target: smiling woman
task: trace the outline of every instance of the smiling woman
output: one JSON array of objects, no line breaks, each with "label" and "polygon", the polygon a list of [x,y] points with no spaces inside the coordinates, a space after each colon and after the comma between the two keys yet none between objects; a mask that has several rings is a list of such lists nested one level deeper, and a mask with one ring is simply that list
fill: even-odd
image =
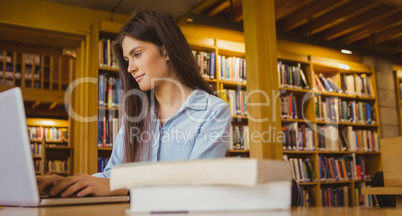
[{"label": "smiling woman", "polygon": [[121,195],[128,191],[109,191],[109,180],[111,168],[115,165],[127,162],[189,160],[224,157],[229,147],[229,135],[231,118],[229,106],[223,99],[218,98],[202,77],[190,48],[181,31],[170,15],[156,11],[141,10],[135,13],[127,24],[123,26],[114,44],[114,54],[118,60],[122,94],[122,120],[123,124],[115,140],[111,157],[103,173],[97,173],[92,176],[84,175],[78,175],[65,178],[58,176],[45,177],[38,179],[40,190],[50,189],[51,195],[60,194],[65,197],[75,193],[79,196],[92,195],[98,196],[105,195]]}]

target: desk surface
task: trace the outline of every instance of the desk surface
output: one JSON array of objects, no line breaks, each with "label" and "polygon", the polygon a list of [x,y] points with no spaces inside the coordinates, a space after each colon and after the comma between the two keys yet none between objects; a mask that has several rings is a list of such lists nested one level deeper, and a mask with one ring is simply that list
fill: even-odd
[{"label": "desk surface", "polygon": [[[333,215],[340,216],[376,216],[380,215],[391,216],[398,216],[402,215],[402,210],[390,208],[316,208],[293,208],[288,211],[271,211],[223,212],[212,212],[181,214],[165,214],[168,216],[208,216],[212,215],[249,216],[269,215],[270,216],[307,216],[311,215],[324,216],[329,216]],[[129,203],[123,204],[115,204],[93,205],[70,206],[62,207],[48,207],[32,208],[10,207],[5,207],[0,210],[0,215],[15,216],[25,215],[28,216],[55,216],[70,216],[74,215],[87,216],[107,216],[111,215],[122,216],[126,215],[125,210],[129,208]],[[164,214],[157,214],[157,216],[161,216]]]}]

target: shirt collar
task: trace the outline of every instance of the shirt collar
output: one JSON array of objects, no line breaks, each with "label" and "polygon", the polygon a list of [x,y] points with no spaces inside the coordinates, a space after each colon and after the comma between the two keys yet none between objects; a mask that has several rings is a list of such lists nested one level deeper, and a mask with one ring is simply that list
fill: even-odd
[{"label": "shirt collar", "polygon": [[[206,92],[202,90],[196,89],[191,93],[190,97],[185,101],[185,103],[179,108],[178,112],[180,112],[185,109],[184,108],[188,107],[189,109],[200,110],[206,110],[208,103],[211,103],[209,99],[210,95]],[[155,116],[156,109],[153,105],[153,107],[151,107],[151,114],[153,114]]]},{"label": "shirt collar", "polygon": [[196,89],[195,89],[193,93],[190,96],[185,102],[183,107],[187,107],[191,109],[198,110],[206,110],[209,101],[211,100],[208,100],[210,95],[206,92],[202,90]]}]

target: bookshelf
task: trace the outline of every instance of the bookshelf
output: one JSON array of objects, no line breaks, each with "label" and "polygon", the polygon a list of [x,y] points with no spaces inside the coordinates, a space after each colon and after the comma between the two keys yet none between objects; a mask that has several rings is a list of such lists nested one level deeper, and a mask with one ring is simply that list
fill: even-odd
[{"label": "bookshelf", "polygon": [[[281,123],[284,134],[283,145],[283,153],[284,159],[291,161],[294,172],[305,197],[307,191],[310,206],[357,206],[362,205],[358,199],[359,188],[364,187],[370,183],[369,177],[381,169],[381,159],[379,147],[379,119],[375,75],[373,67],[353,62],[278,51],[278,68],[281,98]],[[350,91],[345,84],[343,79],[348,76],[367,82],[364,94]],[[326,79],[331,79],[340,90],[330,92],[316,82],[316,77],[321,77],[320,73]],[[303,70],[308,86],[296,79],[300,78],[299,69]],[[346,112],[356,107],[355,120],[350,119],[350,114]],[[344,134],[347,140],[343,142],[340,133]],[[354,137],[358,137],[357,143],[352,142]],[[338,201],[330,203],[331,198]],[[358,168],[365,171],[358,173]],[[330,175],[324,176],[324,171]],[[323,114],[324,110],[331,111]],[[366,93],[369,88],[370,94]],[[369,111],[371,116],[368,120]],[[292,76],[296,73],[296,78]],[[362,84],[358,84],[361,89]],[[372,112],[367,110],[376,110]]]},{"label": "bookshelf", "polygon": [[[64,98],[66,89],[73,79],[76,66],[75,56],[67,55],[63,55],[61,47],[43,45],[42,40],[33,42],[29,40],[25,41],[0,41],[0,92],[16,87],[21,88],[24,100],[25,112],[27,116],[27,124],[30,136],[30,143],[32,150],[35,169],[37,175],[48,175],[54,173],[65,175],[69,175],[73,174],[73,146],[70,142],[68,131],[69,132],[71,120],[58,120],[62,118],[68,119],[64,104]],[[63,135],[62,131],[66,131],[65,139],[55,140],[46,139],[45,132],[49,135]],[[60,39],[54,39],[55,42]],[[41,120],[35,117],[41,117]],[[57,128],[58,132],[54,132]]]},{"label": "bookshelf", "polygon": [[[20,87],[23,94],[24,100],[31,101],[48,102],[60,104],[64,104],[64,93],[68,86],[72,81],[75,68],[75,59],[70,56],[65,56],[60,54],[60,49],[44,47],[39,45],[30,45],[25,47],[20,44],[12,42],[0,42],[0,92],[15,87]],[[46,94],[46,98],[42,96]]]},{"label": "bookshelf", "polygon": [[112,44],[123,24],[119,24],[106,21],[101,21],[92,26],[93,30],[93,33],[91,37],[91,43],[94,48],[91,54],[94,56],[92,69],[95,71],[94,75],[98,80],[97,85],[96,104],[88,103],[92,107],[96,110],[97,122],[91,123],[91,130],[97,135],[94,137],[90,137],[89,169],[90,173],[101,172],[105,167],[113,149],[113,143],[116,136],[121,125],[119,118],[119,78],[119,72],[117,64],[113,59],[112,50]]},{"label": "bookshelf", "polygon": [[68,175],[72,175],[73,171],[73,162],[74,150],[73,146],[70,142],[70,134],[69,121],[67,120],[52,119],[32,118],[27,118],[28,134],[29,136],[36,175],[44,175],[57,174],[66,176]]},{"label": "bookshelf", "polygon": [[[195,58],[200,68],[200,72],[204,78],[216,92],[218,96],[229,103],[231,111],[232,120],[230,140],[230,148],[227,157],[249,157],[248,130],[247,107],[245,103],[247,95],[246,92],[247,85],[246,80],[247,75],[244,44],[236,42],[218,39],[185,35]],[[205,58],[201,58],[204,54]]]},{"label": "bookshelf", "polygon": [[398,68],[398,67],[395,66],[394,68],[396,87],[396,96],[397,106],[399,117],[399,123],[400,131],[400,135],[402,135],[402,66]]}]

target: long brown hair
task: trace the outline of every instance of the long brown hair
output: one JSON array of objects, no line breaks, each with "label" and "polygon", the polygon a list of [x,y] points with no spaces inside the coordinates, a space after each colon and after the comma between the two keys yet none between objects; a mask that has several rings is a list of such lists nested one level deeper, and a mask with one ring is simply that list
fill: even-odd
[{"label": "long brown hair", "polygon": [[[126,116],[134,117],[146,114],[140,121],[130,121],[127,117],[123,117],[124,131],[124,162],[144,161],[149,159],[150,143],[142,143],[139,137],[143,132],[151,132],[149,134],[153,134],[154,127],[152,127],[149,116],[151,107],[155,104],[151,104],[154,98],[153,90],[149,90],[143,94],[127,94],[129,91],[136,90],[140,91],[138,84],[128,71],[128,63],[123,58],[122,42],[125,37],[132,37],[142,41],[153,43],[158,47],[162,55],[163,48],[165,49],[176,75],[181,83],[193,89],[200,89],[214,95],[215,94],[202,77],[191,50],[182,32],[171,16],[163,12],[147,10],[140,10],[133,13],[131,18],[122,28],[114,44],[114,53],[118,62],[119,68],[119,75],[121,80],[121,90],[123,95],[122,106]],[[135,134],[131,133],[135,130]]]}]

